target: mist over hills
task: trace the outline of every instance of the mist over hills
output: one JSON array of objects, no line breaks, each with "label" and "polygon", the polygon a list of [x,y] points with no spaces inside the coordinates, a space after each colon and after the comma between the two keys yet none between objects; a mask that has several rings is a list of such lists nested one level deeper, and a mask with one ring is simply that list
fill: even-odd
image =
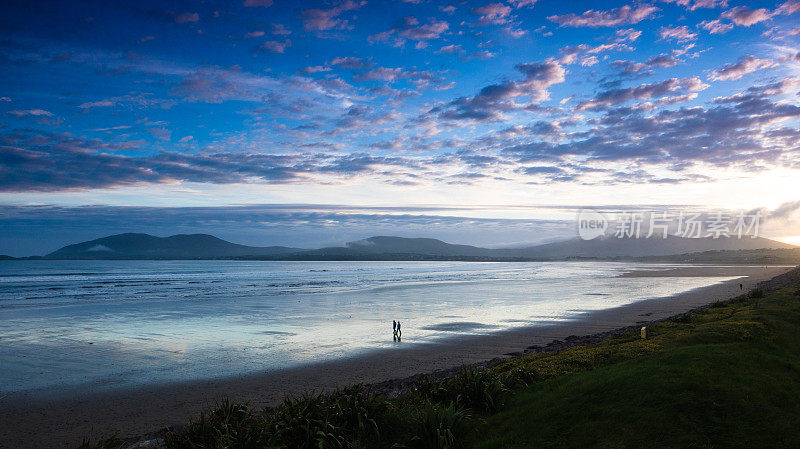
[{"label": "mist over hills", "polygon": [[126,233],[101,238],[89,241],[66,246],[45,256],[50,259],[205,259],[269,256],[291,253],[302,251],[301,249],[278,246],[264,247],[257,247],[235,244],[207,234],[184,234],[161,238],[146,234]]},{"label": "mist over hills", "polygon": [[447,243],[436,239],[377,236],[348,243],[344,246],[313,249],[305,249],[282,246],[258,247],[235,244],[207,234],[184,234],[161,238],[146,234],[127,233],[105,237],[60,248],[44,257],[48,259],[143,259],[237,259],[260,260],[560,260],[582,258],[604,259],[662,257],[701,252],[793,249],[798,247],[764,238],[708,238],[692,239],[673,236],[644,239],[607,237],[590,240],[574,239],[521,248],[494,249]]}]

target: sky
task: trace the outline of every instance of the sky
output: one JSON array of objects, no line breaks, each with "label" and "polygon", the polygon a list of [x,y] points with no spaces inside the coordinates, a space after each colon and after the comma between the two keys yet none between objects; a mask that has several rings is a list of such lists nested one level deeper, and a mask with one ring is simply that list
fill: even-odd
[{"label": "sky", "polygon": [[165,236],[180,232],[207,232],[242,243],[314,247],[381,234],[434,237],[454,242],[497,246],[546,241],[574,236],[574,215],[579,208],[764,211],[766,236],[800,244],[800,1],[677,0],[646,2],[522,0],[492,1],[364,0],[308,2],[277,0],[170,2],[8,1],[0,8],[0,255],[44,254],[64,244],[120,232],[146,232]]}]

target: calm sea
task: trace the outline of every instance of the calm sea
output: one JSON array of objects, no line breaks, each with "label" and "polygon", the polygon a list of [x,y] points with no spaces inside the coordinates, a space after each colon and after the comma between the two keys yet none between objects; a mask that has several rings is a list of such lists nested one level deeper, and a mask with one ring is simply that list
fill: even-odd
[{"label": "calm sea", "polygon": [[575,319],[589,311],[608,308],[650,298],[663,297],[729,279],[725,278],[618,278],[618,273],[635,268],[669,268],[665,265],[586,262],[513,263],[415,262],[255,262],[233,261],[0,261],[0,393],[51,390],[88,385],[110,389],[148,383],[229,376],[328,360],[375,350],[389,350],[397,346],[392,340],[391,321],[402,321],[403,345],[435,342],[444,338]]}]

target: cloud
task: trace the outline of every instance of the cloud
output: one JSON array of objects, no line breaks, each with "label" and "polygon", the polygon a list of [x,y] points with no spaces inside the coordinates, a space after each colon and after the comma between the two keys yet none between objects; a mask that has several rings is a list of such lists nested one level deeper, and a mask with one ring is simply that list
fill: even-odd
[{"label": "cloud", "polygon": [[800,10],[800,0],[789,0],[780,5],[775,11],[776,14],[786,15],[790,15],[796,13]]},{"label": "cloud", "polygon": [[734,24],[748,27],[757,23],[771,19],[775,14],[766,9],[763,8],[752,10],[745,6],[737,6],[723,13],[720,17],[731,20]]},{"label": "cloud", "polygon": [[437,52],[437,53],[442,54],[452,54],[463,53],[464,51],[461,45],[448,45],[446,46],[442,46]]},{"label": "cloud", "polygon": [[367,3],[364,1],[346,0],[335,7],[330,9],[311,9],[303,10],[300,15],[304,23],[304,29],[308,31],[326,31],[334,29],[342,29],[348,27],[348,21],[343,19],[339,19],[338,16],[347,11],[356,10]]},{"label": "cloud", "polygon": [[658,83],[646,84],[630,88],[618,89],[614,89],[602,92],[592,99],[583,102],[578,105],[578,110],[601,110],[619,104],[634,100],[645,100],[656,97],[660,97],[669,94],[684,92],[696,92],[704,90],[709,86],[696,77],[679,79],[677,78],[671,78]]},{"label": "cloud", "polygon": [[175,17],[175,23],[182,23],[199,22],[199,14],[195,12],[192,13],[188,12],[183,13],[179,14]]},{"label": "cloud", "polygon": [[[520,163],[547,162],[563,168],[567,160],[579,156],[582,166],[571,168],[581,174],[593,169],[593,161],[613,161],[637,167],[668,167],[682,178],[676,182],[698,181],[702,175],[708,180],[707,170],[693,171],[694,163],[723,167],[737,167],[741,169],[767,164],[771,166],[789,166],[800,153],[800,131],[792,127],[777,127],[781,122],[800,117],[800,106],[771,101],[769,97],[795,92],[800,84],[800,80],[793,79],[751,88],[740,94],[717,99],[708,107],[683,107],[676,110],[662,110],[648,115],[650,108],[624,107],[608,110],[602,118],[592,122],[593,128],[589,131],[566,135],[560,142],[548,143],[532,141],[507,144],[501,154],[513,157]],[[658,179],[647,173],[622,173],[610,175],[606,182],[627,182],[620,177],[627,176],[637,182],[649,182]],[[674,90],[667,86],[658,88],[661,92]],[[626,92],[625,97],[630,98],[632,94]]]},{"label": "cloud", "polygon": [[434,19],[429,19],[428,23],[422,24],[415,16],[406,16],[397,22],[394,27],[386,31],[368,36],[369,43],[381,42],[389,44],[395,47],[402,47],[408,39],[417,41],[417,48],[423,48],[427,45],[427,41],[439,39],[449,28],[449,24],[445,21],[441,21]]},{"label": "cloud", "polygon": [[261,37],[265,35],[265,33],[266,32],[258,30],[260,31],[255,31],[246,33],[244,36],[244,38],[248,39],[250,38]]},{"label": "cloud", "polygon": [[[132,157],[116,153],[127,148],[108,144],[95,140],[85,140],[62,134],[17,134],[3,136],[0,145],[0,191],[57,191],[71,189],[107,188],[144,183],[163,183],[181,181],[222,184],[259,182],[284,183],[322,174],[328,174],[347,177],[366,174],[380,175],[385,172],[391,178],[391,167],[406,168],[419,167],[415,161],[407,158],[375,156],[357,152],[345,155],[320,153],[274,154],[249,153],[243,152],[223,153],[187,154],[172,152],[162,152],[149,156]],[[169,130],[155,129],[158,138],[169,140]]]},{"label": "cloud", "polygon": [[480,16],[477,25],[481,26],[490,25],[499,25],[508,23],[510,19],[509,16],[511,12],[511,7],[508,6],[501,3],[490,3],[474,9],[474,12]]},{"label": "cloud", "polygon": [[759,70],[778,66],[774,61],[767,59],[759,59],[751,55],[746,55],[739,58],[736,63],[730,64],[711,72],[709,79],[716,81],[726,81],[737,80],[741,78],[745,75]]},{"label": "cloud", "polygon": [[538,0],[509,0],[509,3],[515,7],[516,8],[528,7],[531,8],[536,4]]},{"label": "cloud", "polygon": [[271,24],[271,34],[274,35],[289,35],[293,32],[292,31],[285,28],[286,27],[282,24]]},{"label": "cloud", "polygon": [[7,111],[7,114],[20,118],[27,117],[52,117],[55,115],[47,110],[39,109],[30,109],[26,110],[13,110]]},{"label": "cloud", "polygon": [[547,61],[517,65],[516,69],[525,77],[520,81],[508,81],[483,87],[478,94],[470,98],[462,97],[454,100],[444,105],[434,107],[429,112],[447,120],[488,121],[502,119],[502,113],[521,108],[513,101],[519,97],[528,97],[531,103],[537,103],[549,98],[548,88],[553,85],[564,81],[566,72],[563,66],[554,61]]},{"label": "cloud", "polygon": [[661,40],[674,40],[680,42],[684,42],[693,40],[697,38],[697,34],[690,31],[687,26],[680,26],[676,27],[661,27],[658,32]]},{"label": "cloud", "polygon": [[734,25],[730,23],[724,23],[719,20],[713,20],[709,21],[702,21],[697,25],[712,34],[724,34],[733,29]]},{"label": "cloud", "polygon": [[678,60],[666,54],[662,54],[651,57],[642,63],[636,63],[629,61],[614,61],[612,65],[622,70],[622,74],[625,75],[635,74],[644,72],[648,74],[652,73],[652,69],[657,68],[666,68],[675,66],[678,64]]},{"label": "cloud", "polygon": [[394,68],[386,67],[376,67],[366,72],[355,74],[354,79],[358,81],[383,81],[391,83],[401,80],[407,80],[413,84],[418,88],[424,88],[441,85],[446,80],[430,71],[410,70],[398,67]]},{"label": "cloud", "polygon": [[684,7],[691,11],[701,8],[706,8],[708,9],[722,7],[727,7],[728,3],[728,0],[662,0],[668,2],[673,2],[676,4]]},{"label": "cloud", "polygon": [[370,61],[356,57],[335,57],[329,64],[337,66],[347,69],[356,70],[360,70],[369,68],[375,65]]},{"label": "cloud", "polygon": [[81,103],[78,107],[82,109],[87,110],[94,108],[99,108],[119,106],[124,106],[141,109],[153,107],[160,107],[166,109],[171,108],[175,103],[175,101],[156,98],[151,94],[143,93],[142,94],[117,96],[99,100]]},{"label": "cloud", "polygon": [[574,27],[589,27],[593,28],[602,27],[608,27],[635,24],[647,19],[659,10],[659,8],[646,4],[642,4],[633,8],[627,5],[615,9],[602,11],[598,10],[588,10],[580,15],[572,14],[560,15],[554,15],[547,17],[547,19],[563,27],[567,26]]},{"label": "cloud", "polygon": [[259,48],[267,50],[274,53],[284,53],[287,47],[291,46],[291,40],[287,39],[283,41],[267,41],[261,44]]},{"label": "cloud", "polygon": [[243,6],[248,7],[269,7],[273,5],[273,0],[245,0]]},{"label": "cloud", "polygon": [[321,72],[326,72],[331,70],[331,68],[326,66],[309,66],[301,70],[301,72],[307,74],[311,74]]}]

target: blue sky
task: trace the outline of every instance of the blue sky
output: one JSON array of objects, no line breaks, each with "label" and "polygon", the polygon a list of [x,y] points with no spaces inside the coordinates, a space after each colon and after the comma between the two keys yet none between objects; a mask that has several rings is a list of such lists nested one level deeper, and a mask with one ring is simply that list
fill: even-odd
[{"label": "blue sky", "polygon": [[[800,48],[800,3],[703,0],[636,2],[479,1],[447,2],[416,0],[298,2],[244,0],[235,2],[3,2],[0,23],[0,199],[2,206],[0,252],[40,251],[75,236],[99,236],[125,228],[127,207],[187,214],[188,207],[214,208],[222,216],[235,207],[270,204],[313,204],[341,217],[341,208],[395,207],[395,216],[425,217],[439,224],[442,209],[461,220],[524,220],[546,224],[567,217],[536,205],[557,205],[567,209],[585,205],[689,204],[708,208],[790,210],[798,208]],[[303,246],[317,228],[268,233],[253,223],[242,235]],[[35,215],[61,238],[36,245],[17,220],[21,211]],[[337,231],[315,240],[330,241],[386,229],[367,218],[357,224],[348,217]],[[484,231],[463,231],[461,242],[497,244],[526,240],[523,235],[504,235],[500,224],[489,239]],[[117,211],[118,223],[100,227],[85,214],[87,204]],[[800,241],[797,221],[785,220],[769,229],[773,237]],[[81,222],[64,227],[42,210],[57,210]],[[168,225],[148,229],[145,219],[130,228],[170,234]],[[403,227],[399,217],[397,233],[419,233],[427,228]],[[221,228],[177,226],[183,231],[225,231]],[[452,237],[444,226],[426,229],[436,236]]]}]

